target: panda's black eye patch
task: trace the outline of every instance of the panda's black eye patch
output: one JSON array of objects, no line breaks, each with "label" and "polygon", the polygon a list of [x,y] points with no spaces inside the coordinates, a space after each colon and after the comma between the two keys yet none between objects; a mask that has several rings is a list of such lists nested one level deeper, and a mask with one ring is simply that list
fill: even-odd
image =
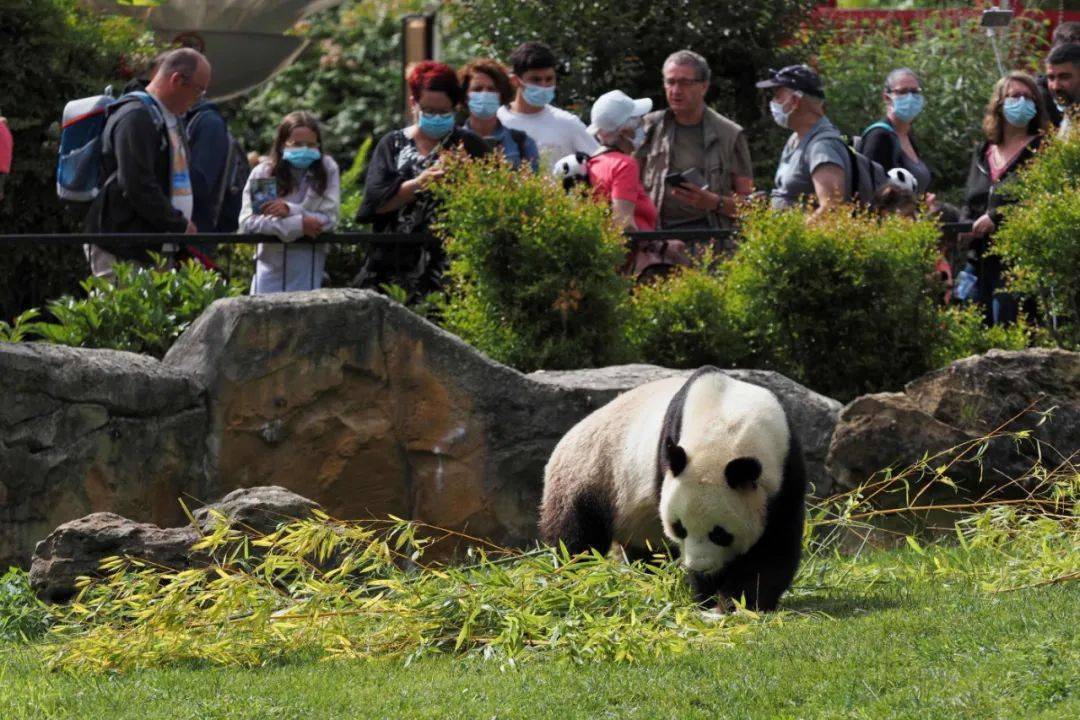
[{"label": "panda's black eye patch", "polygon": [[756,458],[750,457],[744,457],[731,460],[725,468],[725,477],[729,486],[734,489],[747,488],[755,488],[762,471],[762,466]]},{"label": "panda's black eye patch", "polygon": [[728,532],[723,528],[721,526],[717,525],[710,531],[709,536],[710,541],[721,547],[726,547],[731,545],[734,539],[733,535]]},{"label": "panda's black eye patch", "polygon": [[676,520],[672,526],[674,533],[678,539],[683,539],[687,536],[687,532],[680,520]]}]

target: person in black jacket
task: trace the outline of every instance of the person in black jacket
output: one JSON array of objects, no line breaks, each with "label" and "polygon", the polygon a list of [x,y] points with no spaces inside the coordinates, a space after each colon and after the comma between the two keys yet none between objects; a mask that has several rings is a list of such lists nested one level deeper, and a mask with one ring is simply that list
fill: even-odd
[{"label": "person in black jacket", "polygon": [[[364,196],[356,217],[359,222],[371,223],[375,232],[400,233],[426,233],[435,217],[436,201],[427,188],[444,176],[439,155],[446,149],[462,148],[469,156],[480,157],[487,153],[488,147],[484,140],[472,132],[456,126],[454,112],[464,99],[465,93],[452,67],[438,62],[426,61],[416,65],[407,77],[416,123],[402,130],[394,130],[383,136],[374,151],[366,174]],[[378,285],[391,279],[410,290],[425,292],[439,288],[445,256],[440,247],[422,248],[411,246],[405,248],[375,247],[354,283],[364,286]],[[392,260],[404,259],[402,266],[391,269],[392,278],[384,277]]]},{"label": "person in black jacket", "polygon": [[932,173],[920,156],[912,132],[912,124],[923,109],[925,102],[919,79],[913,71],[907,68],[899,68],[890,72],[886,78],[882,95],[886,108],[886,117],[870,125],[862,135],[861,152],[872,160],[877,162],[887,171],[896,168],[907,169],[917,180],[916,194],[921,195],[926,193],[932,178]]},{"label": "person in black jacket", "polygon": [[[190,159],[181,118],[205,93],[211,79],[211,69],[207,59],[195,50],[182,48],[163,54],[143,99],[130,94],[111,107],[102,137],[103,175],[106,179],[102,189],[91,205],[85,226],[88,233],[197,233],[197,228],[191,220],[194,205],[189,168]],[[87,246],[87,255],[93,274],[108,277],[117,258],[147,265],[151,260],[146,250],[118,245]]]},{"label": "person in black jacket", "polygon": [[973,156],[965,191],[964,219],[972,221],[970,260],[978,277],[977,300],[984,307],[986,325],[1009,323],[1016,321],[1018,309],[1015,297],[1001,291],[1003,269],[1000,257],[992,252],[993,234],[1002,222],[1001,207],[1010,202],[1004,187],[1024,165],[1032,159],[1049,127],[1048,117],[1035,79],[1024,72],[1011,72],[996,83],[983,120],[983,129],[987,140],[977,147]]}]

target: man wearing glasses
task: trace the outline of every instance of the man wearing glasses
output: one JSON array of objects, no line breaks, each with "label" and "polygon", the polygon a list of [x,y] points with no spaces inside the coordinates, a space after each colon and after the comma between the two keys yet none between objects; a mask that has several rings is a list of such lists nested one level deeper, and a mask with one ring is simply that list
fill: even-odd
[{"label": "man wearing glasses", "polygon": [[742,127],[706,106],[705,99],[710,86],[711,72],[705,57],[688,50],[681,50],[668,57],[662,69],[668,109],[650,113],[643,118],[647,139],[636,155],[641,168],[643,185],[658,209],[660,229],[730,228],[735,214],[736,196],[748,196],[752,191],[753,172],[749,148]]},{"label": "man wearing glasses", "polygon": [[[190,155],[180,118],[205,94],[211,78],[211,67],[206,58],[193,49],[181,48],[167,53],[161,57],[153,77],[143,93],[130,93],[109,108],[108,120],[102,134],[103,188],[91,205],[86,222],[87,233],[196,233],[197,229],[191,219],[194,207],[190,173]],[[94,275],[110,276],[117,257],[148,265],[150,259],[145,249],[120,246],[86,246],[87,257]]]}]

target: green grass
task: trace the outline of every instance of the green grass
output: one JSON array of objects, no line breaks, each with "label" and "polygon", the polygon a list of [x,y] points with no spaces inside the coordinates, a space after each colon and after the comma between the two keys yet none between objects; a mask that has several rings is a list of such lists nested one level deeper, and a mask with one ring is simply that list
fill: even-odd
[{"label": "green grass", "polygon": [[[711,642],[678,655],[632,663],[527,660],[511,670],[474,658],[428,657],[407,666],[399,659],[320,661],[297,656],[256,669],[177,667],[102,674],[49,671],[40,645],[0,645],[0,718],[114,718],[225,719],[375,717],[442,718],[687,718],[704,717],[879,718],[1063,718],[1080,716],[1080,584],[1069,582],[998,594],[953,575],[936,582],[931,572],[911,578],[916,567],[933,567],[934,550],[903,550],[877,554],[870,560],[854,564],[843,560],[823,577],[834,580],[841,567],[863,578],[826,591],[795,588],[780,614],[745,621],[748,630],[727,643]],[[987,554],[967,568],[978,573],[994,556]]]}]

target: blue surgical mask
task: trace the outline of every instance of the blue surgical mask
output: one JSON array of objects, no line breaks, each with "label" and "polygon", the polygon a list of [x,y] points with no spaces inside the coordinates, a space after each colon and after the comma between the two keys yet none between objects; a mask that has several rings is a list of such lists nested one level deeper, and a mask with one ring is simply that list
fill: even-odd
[{"label": "blue surgical mask", "polygon": [[635,133],[631,141],[633,149],[636,151],[645,143],[646,135],[644,128],[640,126],[636,128]]},{"label": "blue surgical mask", "polygon": [[1016,127],[1026,127],[1031,120],[1036,116],[1037,110],[1034,101],[1028,98],[1006,98],[1003,107],[1003,113],[1007,122]]},{"label": "blue surgical mask", "polygon": [[321,153],[319,149],[315,148],[288,148],[283,151],[283,159],[290,164],[299,169],[306,169],[321,158]]},{"label": "blue surgical mask", "polygon": [[469,93],[468,106],[471,113],[479,119],[488,119],[495,116],[500,105],[500,100],[498,92],[488,91],[473,91]]},{"label": "blue surgical mask", "polygon": [[924,107],[925,103],[924,96],[920,93],[908,93],[899,95],[893,96],[893,109],[897,117],[904,122],[911,122],[920,114]]},{"label": "blue surgical mask", "polygon": [[787,128],[790,116],[794,108],[792,110],[784,111],[784,104],[776,101],[770,101],[770,112],[775,123],[782,128]]},{"label": "blue surgical mask", "polygon": [[530,105],[536,107],[542,107],[548,105],[554,100],[555,94],[555,86],[548,87],[526,84],[523,91],[524,100]]},{"label": "blue surgical mask", "polygon": [[432,138],[440,139],[447,135],[454,128],[455,122],[454,117],[452,113],[438,114],[428,114],[421,111],[419,115],[419,129],[426,135]]}]

